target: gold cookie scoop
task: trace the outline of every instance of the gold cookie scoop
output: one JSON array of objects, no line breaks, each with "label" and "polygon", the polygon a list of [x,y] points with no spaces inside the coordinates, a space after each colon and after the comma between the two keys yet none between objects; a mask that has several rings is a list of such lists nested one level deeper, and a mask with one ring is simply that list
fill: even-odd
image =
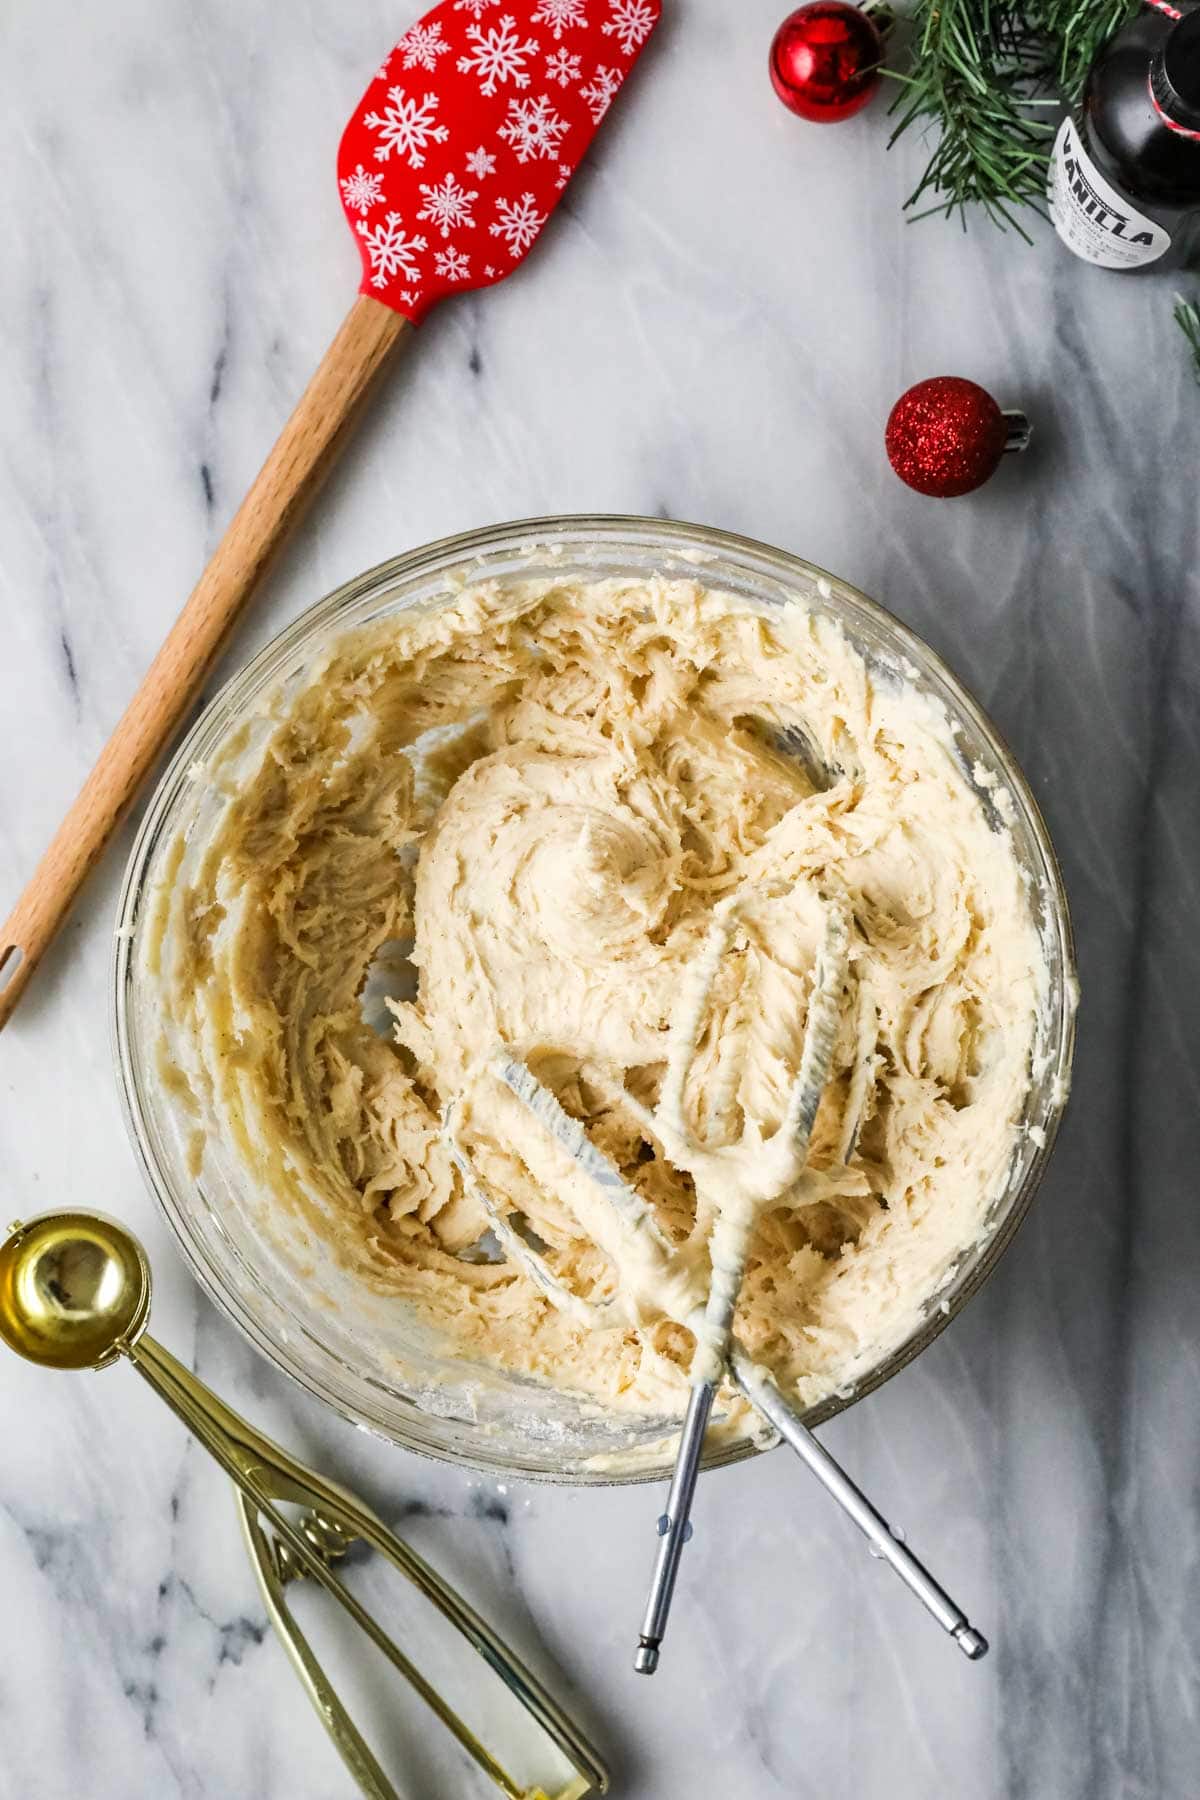
[{"label": "gold cookie scoop", "polygon": [[[325,1588],[436,1714],[479,1767],[510,1800],[575,1800],[608,1790],[608,1772],[586,1737],[519,1659],[443,1578],[348,1491],[303,1465],[248,1424],[147,1334],[152,1278],[145,1252],[134,1236],[115,1220],[92,1212],[62,1211],[15,1225],[0,1247],[0,1338],[29,1361],[60,1370],[103,1369],[125,1356],[235,1482],[242,1526],[268,1614],[344,1762],[368,1800],[400,1800],[339,1698],[287,1605],[286,1584],[305,1574]],[[553,1794],[516,1782],[337,1577],[330,1564],[360,1539],[399,1569],[461,1634],[545,1732],[576,1773]],[[279,1509],[282,1502],[306,1509],[294,1522]]]}]

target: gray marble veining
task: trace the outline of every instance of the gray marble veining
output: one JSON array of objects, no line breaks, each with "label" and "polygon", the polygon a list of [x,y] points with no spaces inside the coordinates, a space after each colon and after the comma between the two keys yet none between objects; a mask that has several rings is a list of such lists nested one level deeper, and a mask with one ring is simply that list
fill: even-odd
[{"label": "gray marble veining", "polygon": [[[653,1495],[502,1487],[391,1452],[334,1419],[267,1367],[197,1295],[137,1179],[119,1119],[107,1035],[109,937],[126,832],[0,1044],[0,1164],[8,1213],[77,1199],[130,1218],[156,1262],[158,1334],[253,1419],[369,1495],[567,1690],[611,1754],[624,1800],[928,1800],[1188,1800],[1200,1790],[1200,1014],[1200,529],[1194,492],[1200,413],[1163,281],[1097,273],[1056,247],[900,219],[920,146],[885,155],[882,107],[834,130],[803,127],[771,98],[764,58],[783,0],[677,0],[536,258],[503,289],[439,309],[411,346],[227,654],[226,670],[334,583],[403,548],[475,523],[560,510],[656,511],[728,526],[793,548],[872,592],[923,633],[980,695],[1028,771],[1058,844],[1074,906],[1084,992],[1073,1107],[1035,1211],[986,1291],[916,1365],[828,1429],[828,1440],[989,1632],[993,1656],[968,1667],[784,1454],[703,1480],[663,1670],[648,1684],[629,1669],[652,1550]],[[0,910],[32,867],[352,296],[358,273],[332,184],[336,135],[379,55],[413,15],[377,0],[188,0],[9,0],[0,11],[0,617]],[[7,1359],[0,1373],[0,1787],[1,1800],[335,1800],[349,1789],[261,1616],[224,1482],[128,1372],[59,1379]],[[886,468],[880,436],[889,405],[912,379],[967,373],[1034,418],[1035,447],[974,498],[941,504],[910,495]],[[453,1751],[413,1731],[412,1795],[472,1792]]]}]

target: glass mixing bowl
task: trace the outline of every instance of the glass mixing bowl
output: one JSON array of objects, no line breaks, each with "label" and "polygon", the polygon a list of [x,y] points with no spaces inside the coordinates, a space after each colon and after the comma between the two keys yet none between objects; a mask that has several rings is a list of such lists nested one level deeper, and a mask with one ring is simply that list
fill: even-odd
[{"label": "glass mixing bowl", "polygon": [[[438,1353],[417,1341],[396,1305],[370,1293],[310,1237],[272,1238],[233,1157],[218,1143],[195,1175],[190,1152],[196,1122],[177,1100],[160,1061],[163,1021],[141,959],[157,885],[171,853],[189,855],[226,802],[221,792],[190,774],[241,731],[251,764],[271,726],[261,716],[261,698],[277,684],[299,684],[334,636],[408,608],[437,608],[471,579],[512,576],[592,579],[655,573],[705,581],[770,612],[796,602],[832,615],[881,678],[909,678],[941,703],[952,722],[966,777],[978,766],[999,776],[998,787],[978,790],[993,817],[1000,792],[1017,857],[1023,866],[1048,968],[1048,1000],[1035,1048],[1034,1073],[1006,1184],[993,1202],[984,1232],[929,1304],[923,1324],[848,1394],[830,1398],[807,1415],[817,1424],[883,1382],[932,1341],[991,1272],[1028,1208],[1046,1165],[1069,1086],[1075,986],[1068,905],[1048,832],[1021,772],[978,705],[922,641],[868,597],[795,556],[727,533],[688,524],[622,517],[566,517],[519,522],[472,532],[409,552],[354,579],[310,608],[263,650],[214,698],[178,750],[148,807],[125,876],[116,941],[114,998],[116,1054],[128,1125],[141,1167],[204,1290],[267,1357],[348,1418],[402,1446],[477,1469],[534,1479],[580,1483],[655,1479],[669,1472],[673,1450],[664,1419],[634,1423],[546,1386]],[[710,1462],[736,1461],[763,1445],[745,1440],[716,1448]]]}]

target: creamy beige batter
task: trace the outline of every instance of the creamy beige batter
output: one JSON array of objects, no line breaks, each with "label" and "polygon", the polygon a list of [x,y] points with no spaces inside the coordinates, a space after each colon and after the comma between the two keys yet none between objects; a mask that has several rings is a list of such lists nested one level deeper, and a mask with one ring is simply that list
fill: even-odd
[{"label": "creamy beige batter", "polygon": [[[831,620],[795,606],[769,618],[696,582],[481,585],[436,614],[404,615],[340,641],[307,680],[272,701],[272,736],[255,774],[239,740],[201,778],[232,790],[197,875],[162,883],[150,962],[165,986],[200,1131],[220,1131],[266,1194],[463,1353],[636,1412],[682,1407],[694,1341],[682,1321],[705,1295],[714,1194],[675,1166],[647,1119],[661,1091],[668,1043],[718,907],[730,913],[679,1108],[694,1141],[712,1150],[779,1127],[797,1069],[818,949],[831,905],[849,922],[835,1050],[804,1171],[758,1211],[736,1323],[740,1338],[795,1398],[811,1403],[857,1376],[910,1334],[940,1282],[978,1235],[1014,1153],[1046,975],[1009,834],[990,825],[938,708],[900,677],[874,677]],[[494,1073],[497,1051],[525,1061],[645,1201],[667,1254],[640,1260],[612,1206]],[[361,996],[369,968],[408,952],[409,999],[393,1000],[390,1037],[365,1022]],[[516,1255],[497,1262],[482,1194],[510,1232],[538,1248],[562,1293],[557,1306]]]}]

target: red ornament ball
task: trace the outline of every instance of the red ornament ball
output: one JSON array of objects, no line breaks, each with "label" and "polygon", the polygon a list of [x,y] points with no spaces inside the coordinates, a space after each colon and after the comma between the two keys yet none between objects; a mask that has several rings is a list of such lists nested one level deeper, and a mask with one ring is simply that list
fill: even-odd
[{"label": "red ornament ball", "polygon": [[1011,439],[1014,447],[1022,447],[1029,428],[1021,415],[1004,413],[993,398],[979,385],[964,378],[945,376],[924,380],[906,391],[892,408],[885,430],[885,445],[891,465],[899,477],[919,493],[940,498],[964,495],[989,480]]},{"label": "red ornament ball", "polygon": [[770,74],[777,95],[791,111],[813,122],[836,122],[849,117],[866,105],[879,85],[883,48],[882,36],[872,18],[860,8],[840,0],[815,0],[792,13],[780,26],[771,45]]}]

